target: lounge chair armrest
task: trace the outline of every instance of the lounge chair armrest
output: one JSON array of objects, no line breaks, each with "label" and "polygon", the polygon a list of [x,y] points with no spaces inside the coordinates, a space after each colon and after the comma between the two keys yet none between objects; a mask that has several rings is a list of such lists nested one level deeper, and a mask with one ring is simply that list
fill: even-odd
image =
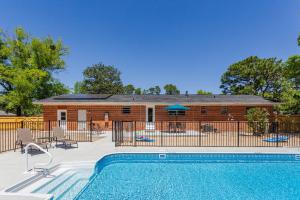
[{"label": "lounge chair armrest", "polygon": [[64,139],[70,140],[71,140],[71,139],[70,135],[68,135],[64,137],[66,138]]},{"label": "lounge chair armrest", "polygon": [[22,141],[19,139],[18,138],[15,142],[15,144],[20,145],[22,144]]}]

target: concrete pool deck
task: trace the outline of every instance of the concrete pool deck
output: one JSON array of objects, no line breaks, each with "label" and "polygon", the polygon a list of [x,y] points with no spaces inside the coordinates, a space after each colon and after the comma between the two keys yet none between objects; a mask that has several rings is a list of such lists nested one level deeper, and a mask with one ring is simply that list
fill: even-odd
[{"label": "concrete pool deck", "polygon": [[[95,162],[105,155],[113,153],[128,152],[177,152],[195,152],[202,153],[206,152],[243,153],[287,153],[300,154],[300,148],[274,147],[115,147],[114,143],[111,140],[111,134],[107,134],[93,142],[83,142],[79,143],[79,148],[64,149],[62,148],[50,148],[49,151],[53,157],[53,161],[52,166],[56,165],[63,162],[71,162],[90,161]],[[12,151],[6,152],[0,154],[0,191],[21,181],[33,175],[29,173],[25,174],[24,173],[26,166],[26,158],[25,154],[21,154],[19,148],[16,152]],[[29,156],[29,163],[32,164],[36,162],[46,162],[48,158],[45,154],[39,154],[35,155]]]}]

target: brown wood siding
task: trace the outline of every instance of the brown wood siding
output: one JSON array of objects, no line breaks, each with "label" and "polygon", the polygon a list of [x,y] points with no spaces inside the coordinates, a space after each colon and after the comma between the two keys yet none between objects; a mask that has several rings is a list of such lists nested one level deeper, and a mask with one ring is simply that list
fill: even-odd
[{"label": "brown wood siding", "polygon": [[[57,110],[62,109],[67,110],[67,121],[77,121],[78,117],[78,110],[87,110],[87,120],[93,119],[93,121],[104,121],[104,115],[107,111],[109,114],[109,121],[117,120],[126,121],[146,121],[146,106],[142,105],[137,105],[131,106],[131,114],[123,114],[122,111],[123,105],[93,105],[89,106],[81,105],[69,105],[53,106],[48,105],[43,107],[43,115],[45,121],[57,121]],[[231,120],[238,121],[242,121],[246,120],[245,118],[246,110],[248,106],[227,106],[228,110],[228,114],[225,115],[221,114],[221,111],[224,106],[205,106],[208,113],[204,114],[201,113],[201,106],[186,106],[191,109],[186,112],[185,116],[177,116],[177,121],[226,121]],[[165,109],[166,105],[156,105],[155,108],[155,121],[171,121],[176,120],[176,116],[169,116],[167,111]],[[262,107],[267,108],[271,115],[271,118],[273,118],[273,106],[254,106],[257,107]]]},{"label": "brown wood siding", "polygon": [[[246,110],[249,106],[228,106],[227,105],[228,113],[229,114],[221,114],[221,112],[222,108],[227,107],[225,106],[185,106],[191,109],[187,111],[186,111],[184,116],[169,116],[167,110],[166,112],[165,108],[167,105],[158,105],[160,106],[155,106],[155,109],[156,121],[172,121],[176,120],[181,121],[226,121],[230,120],[237,121],[245,121]],[[271,116],[272,119],[273,117],[273,107],[271,106],[254,106],[257,107],[261,107],[266,108],[269,112]],[[207,112],[206,114],[202,114],[201,111],[201,107],[205,107]]]},{"label": "brown wood siding", "polygon": [[51,121],[56,121],[57,119],[57,110],[61,109],[63,110],[67,110],[67,120],[70,121],[77,121],[78,119],[78,110],[86,110],[87,112],[87,120],[90,120],[92,116],[93,121],[104,121],[104,115],[107,111],[109,114],[109,121],[115,120],[132,121],[145,121],[146,113],[146,107],[144,106],[130,106],[131,108],[131,113],[127,114],[122,114],[122,108],[125,106],[119,105],[114,105],[86,106],[78,105],[54,106],[50,105],[52,106],[46,105],[48,106],[43,106],[43,112],[44,120],[46,121],[50,120]]}]

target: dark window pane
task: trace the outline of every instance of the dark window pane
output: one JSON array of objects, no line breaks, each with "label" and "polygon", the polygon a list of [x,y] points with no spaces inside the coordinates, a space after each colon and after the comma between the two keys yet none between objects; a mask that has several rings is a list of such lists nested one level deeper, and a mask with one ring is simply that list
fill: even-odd
[{"label": "dark window pane", "polygon": [[201,114],[207,114],[207,110],[206,107],[201,107]]},{"label": "dark window pane", "polygon": [[131,107],[127,106],[122,108],[122,112],[123,114],[127,114],[131,113]]},{"label": "dark window pane", "polygon": [[184,116],[185,115],[185,111],[168,111],[168,114],[172,116],[176,116],[174,115],[180,116]]},{"label": "dark window pane", "polygon": [[61,112],[61,120],[66,120],[66,112]]},{"label": "dark window pane", "polygon": [[228,108],[226,107],[224,107],[222,108],[220,113],[223,115],[227,115],[228,113]]}]

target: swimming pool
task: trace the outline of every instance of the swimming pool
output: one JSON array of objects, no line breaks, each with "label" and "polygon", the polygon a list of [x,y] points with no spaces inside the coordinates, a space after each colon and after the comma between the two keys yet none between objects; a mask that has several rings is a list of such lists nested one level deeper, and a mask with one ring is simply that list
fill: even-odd
[{"label": "swimming pool", "polygon": [[[107,155],[97,162],[92,176],[86,181],[82,183],[80,189],[72,190],[74,199],[79,200],[114,199],[162,199],[166,200],[173,199],[280,199],[295,199],[300,197],[300,156],[291,154],[213,154],[207,153],[183,154],[179,153],[161,154],[154,153],[146,154],[139,153],[133,154],[123,154],[117,154]],[[68,190],[63,194],[68,196]]]}]

